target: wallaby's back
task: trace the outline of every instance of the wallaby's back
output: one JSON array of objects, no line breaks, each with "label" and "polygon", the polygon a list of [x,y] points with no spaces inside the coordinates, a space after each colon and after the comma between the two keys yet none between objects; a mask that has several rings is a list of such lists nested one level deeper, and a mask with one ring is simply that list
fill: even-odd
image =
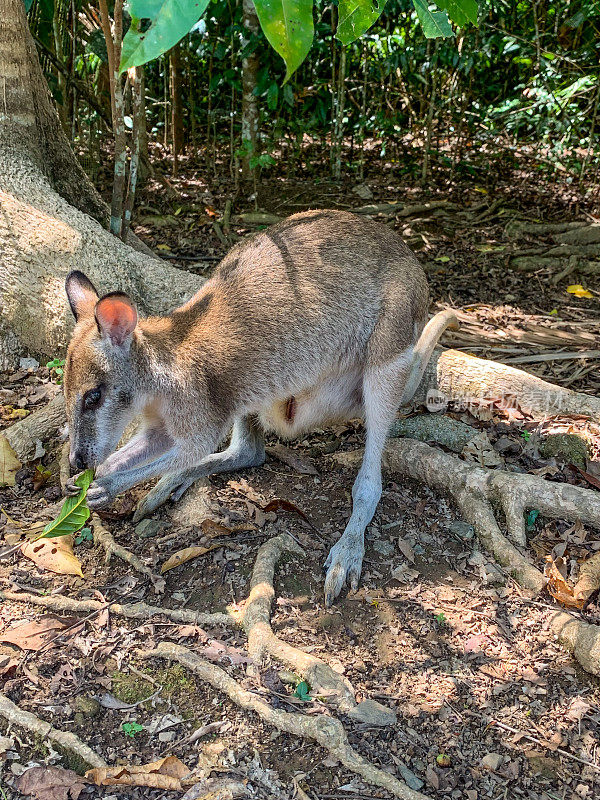
[{"label": "wallaby's back", "polygon": [[[211,279],[195,297],[174,313],[169,324],[173,333],[181,328],[178,355],[188,363],[200,357],[199,368],[231,376],[230,399],[254,381],[264,392],[297,391],[328,373],[367,362],[383,363],[415,342],[426,320],[428,292],[425,276],[419,262],[397,233],[384,225],[343,211],[317,210],[297,214],[238,244],[226,255]],[[151,337],[154,320],[143,326]]]}]

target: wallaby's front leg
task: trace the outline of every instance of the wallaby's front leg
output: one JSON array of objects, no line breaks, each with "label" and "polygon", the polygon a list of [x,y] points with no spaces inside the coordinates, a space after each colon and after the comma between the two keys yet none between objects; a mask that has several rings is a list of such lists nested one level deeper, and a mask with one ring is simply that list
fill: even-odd
[{"label": "wallaby's front leg", "polygon": [[[95,481],[119,471],[126,471],[151,460],[164,453],[173,445],[173,441],[162,428],[150,427],[137,434],[121,448],[111,455],[101,464],[97,468],[95,472]],[[65,488],[66,494],[79,494],[80,488],[75,482],[78,476],[74,475],[67,483]]]},{"label": "wallaby's front leg", "polygon": [[223,451],[209,455],[196,466],[175,474],[163,476],[156,485],[139,503],[133,518],[134,523],[151,513],[171,497],[177,501],[189,487],[200,478],[208,475],[263,465],[265,458],[264,436],[260,427],[251,418],[242,418],[235,421],[229,446]]},{"label": "wallaby's front leg", "polygon": [[178,469],[183,465],[191,463],[190,453],[179,444],[173,444],[151,461],[129,469],[111,472],[95,479],[88,490],[87,501],[90,508],[94,509],[106,506],[119,494],[141,482]]}]

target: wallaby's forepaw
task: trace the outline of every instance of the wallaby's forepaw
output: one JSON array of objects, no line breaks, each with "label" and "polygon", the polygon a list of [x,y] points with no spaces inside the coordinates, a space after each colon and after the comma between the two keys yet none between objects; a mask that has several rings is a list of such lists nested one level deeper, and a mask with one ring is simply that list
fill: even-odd
[{"label": "wallaby's forepaw", "polygon": [[93,510],[100,509],[110,504],[114,498],[105,485],[98,481],[91,482],[91,484],[87,492],[86,500],[89,508]]},{"label": "wallaby's forepaw", "polygon": [[357,590],[362,569],[362,564],[364,553],[364,545],[361,537],[349,537],[344,534],[336,544],[332,547],[325,563],[327,571],[325,582],[325,605],[330,608],[347,581],[353,591]]},{"label": "wallaby's forepaw", "polygon": [[65,483],[64,490],[65,495],[69,496],[73,496],[78,495],[81,491],[81,487],[75,483],[76,479],[83,473],[79,473],[69,478],[69,480]]},{"label": "wallaby's forepaw", "polygon": [[193,478],[183,478],[181,474],[163,476],[144,498],[140,500],[133,517],[134,524],[150,514],[163,504],[171,497],[175,501],[179,500],[185,491],[191,486],[195,479]]}]

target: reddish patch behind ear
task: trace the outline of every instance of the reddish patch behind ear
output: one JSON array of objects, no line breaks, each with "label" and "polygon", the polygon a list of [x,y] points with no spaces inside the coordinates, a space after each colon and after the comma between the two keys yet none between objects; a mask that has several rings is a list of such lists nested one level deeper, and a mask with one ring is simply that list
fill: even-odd
[{"label": "reddish patch behind ear", "polygon": [[100,332],[109,338],[113,344],[123,345],[133,332],[137,324],[138,317],[136,309],[129,297],[122,293],[116,292],[107,295],[100,299],[95,308],[95,316]]}]

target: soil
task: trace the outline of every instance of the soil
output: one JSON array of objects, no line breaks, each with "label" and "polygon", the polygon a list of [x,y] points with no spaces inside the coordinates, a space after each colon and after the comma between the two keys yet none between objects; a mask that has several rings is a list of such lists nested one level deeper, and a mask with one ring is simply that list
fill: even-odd
[{"label": "soil", "polygon": [[[117,559],[106,565],[103,552],[85,538],[74,546],[85,577],[52,574],[16,553],[0,562],[0,588],[127,602],[139,600],[168,607],[220,612],[245,600],[257,549],[270,537],[286,530],[304,546],[304,558],[283,558],[276,573],[273,629],[284,640],[319,656],[351,681],[359,699],[375,699],[396,711],[398,723],[384,728],[355,723],[342,715],[352,745],[366,757],[431,796],[471,800],[512,797],[546,800],[595,798],[600,790],[600,682],[578,666],[548,632],[548,618],[557,605],[549,595],[533,598],[518,587],[478,546],[448,500],[417,483],[387,475],[382,499],[369,532],[360,591],[343,595],[329,612],[323,605],[323,561],[349,518],[354,471],[340,465],[335,453],[362,447],[363,426],[353,421],[285,445],[318,473],[306,474],[270,455],[263,467],[210,478],[211,516],[231,530],[212,551],[166,573],[166,592],[157,598],[150,582]],[[247,669],[244,634],[235,627],[207,629],[152,618],[138,624],[103,612],[35,652],[0,643],[0,688],[11,700],[61,729],[73,731],[111,765],[147,763],[172,753],[190,767],[243,780],[251,797],[326,800],[391,797],[360,780],[313,743],[276,732],[178,666],[142,660],[137,653],[163,640],[175,641],[215,660],[246,687],[258,692],[274,706],[309,714],[336,713],[322,698],[299,702],[289,676],[275,663],[260,664],[260,683]],[[470,309],[473,302],[495,307],[481,324],[498,330],[516,324],[555,325],[557,316],[574,331],[598,331],[597,299],[575,298],[542,274],[533,276],[507,270],[505,225],[512,212],[550,220],[582,217],[586,201],[567,189],[557,198],[550,187],[530,188],[514,169],[492,186],[446,186],[444,197],[459,205],[450,215],[386,220],[410,239],[419,238],[434,300]],[[203,185],[191,163],[174,185],[179,199],[157,201],[150,185],[142,199],[137,232],[178,266],[207,272],[226,248],[214,232],[232,185]],[[233,214],[258,209],[283,216],[309,206],[346,207],[401,199],[416,203],[441,197],[442,188],[406,190],[382,179],[368,182],[375,199],[361,202],[350,186],[286,180],[285,188],[274,178],[259,183],[256,202],[238,192]],[[563,454],[543,456],[530,442],[539,426],[521,415],[508,416],[497,410],[474,417],[452,407],[448,413],[486,431],[507,468],[592,487],[597,465],[592,451],[582,473]],[[19,530],[54,513],[60,496],[58,470],[59,441],[44,443],[47,453],[18,473],[16,487],[0,489],[0,530],[7,544],[19,539]],[[135,503],[148,486],[128,492],[102,521],[117,540],[157,571],[172,553],[206,540],[199,523],[186,527],[176,522],[177,505],[170,504],[152,515],[161,527],[151,538],[140,538],[130,518]],[[599,532],[540,518],[529,520],[529,541],[534,562],[542,568],[545,556],[563,557],[572,580],[581,562],[600,549]],[[53,764],[81,771],[83,765],[54,750],[48,743],[0,720],[0,736],[8,737],[0,758],[2,796],[19,798],[14,781],[29,765]],[[0,376],[0,415],[2,428],[50,399],[61,376],[43,366]],[[182,796],[153,789],[86,786],[81,797],[168,799]],[[36,607],[5,602],[0,610],[0,638],[18,624],[48,617]],[[457,215],[482,200],[481,187],[500,201],[495,212],[482,220]],[[572,389],[596,391],[598,374],[593,368],[571,380]],[[292,509],[265,513],[261,509],[277,497],[291,502],[308,520]],[[107,708],[105,694],[137,706],[124,709]],[[248,226],[231,222],[230,239],[246,234]],[[192,744],[188,735],[210,723],[217,723]],[[518,353],[540,351],[507,337]],[[600,619],[594,602],[583,612],[591,622]],[[225,655],[216,653],[213,640],[226,645]],[[179,504],[195,502],[192,488]]]}]

